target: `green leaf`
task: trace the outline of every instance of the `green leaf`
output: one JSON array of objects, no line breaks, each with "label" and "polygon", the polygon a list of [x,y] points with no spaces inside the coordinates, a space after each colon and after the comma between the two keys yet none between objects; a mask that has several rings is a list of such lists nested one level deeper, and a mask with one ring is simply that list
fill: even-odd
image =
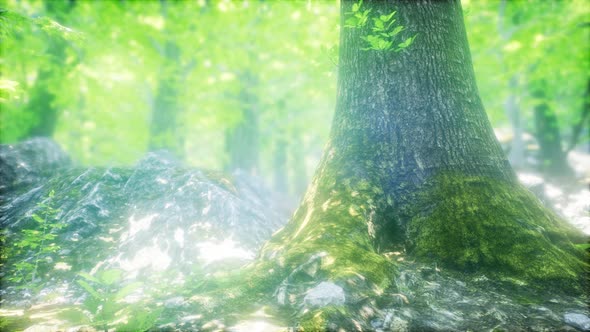
[{"label": "green leaf", "polygon": [[379,31],[383,31],[384,29],[384,22],[380,20],[377,18],[373,18],[374,24],[373,31],[377,32]]},{"label": "green leaf", "polygon": [[98,274],[98,277],[101,283],[107,285],[111,285],[116,282],[120,281],[120,280],[122,276],[122,271],[117,269],[110,269],[112,270],[107,270],[103,271]]},{"label": "green leaf", "polygon": [[388,15],[382,15],[380,16],[380,20],[384,22],[388,22],[396,13],[396,11],[394,11]]},{"label": "green leaf", "polygon": [[402,26],[398,26],[388,34],[390,35],[388,36],[394,37],[402,31],[404,30],[404,27]]},{"label": "green leaf", "polygon": [[350,17],[345,20],[345,27],[352,28],[356,28],[358,23],[358,18],[354,17]]},{"label": "green leaf", "polygon": [[415,36],[407,38],[406,40],[399,44],[398,45],[398,49],[402,50],[410,46],[413,42],[416,36],[415,34]]},{"label": "green leaf", "polygon": [[122,299],[126,296],[130,294],[141,286],[143,284],[140,282],[134,282],[124,287],[116,293],[114,298],[116,302]]},{"label": "green leaf", "polygon": [[103,303],[102,312],[103,317],[112,317],[117,311],[121,309],[121,305],[116,303],[113,301],[107,301]]},{"label": "green leaf", "polygon": [[355,3],[354,5],[353,3],[352,10],[353,13],[358,12],[358,11],[360,8],[360,3]]},{"label": "green leaf", "polygon": [[102,296],[89,284],[86,281],[82,280],[77,280],[77,283],[83,288],[90,294],[95,298],[99,300],[102,300]]},{"label": "green leaf", "polygon": [[36,214],[33,214],[32,217],[34,220],[41,224],[45,223],[45,219]]},{"label": "green leaf", "polygon": [[163,308],[150,309],[143,307],[145,308],[135,308],[131,311],[129,315],[130,319],[126,324],[117,326],[117,330],[126,331],[134,330],[135,331],[142,331],[150,329],[161,315]]},{"label": "green leaf", "polygon": [[81,272],[77,274],[79,275],[79,276],[84,278],[90,281],[97,283],[101,283],[98,279],[93,276],[89,274],[84,272]]},{"label": "green leaf", "polygon": [[66,309],[57,313],[57,317],[65,320],[69,322],[70,323],[77,325],[88,324],[91,322],[90,321],[86,315],[79,309],[75,308],[71,309]]}]

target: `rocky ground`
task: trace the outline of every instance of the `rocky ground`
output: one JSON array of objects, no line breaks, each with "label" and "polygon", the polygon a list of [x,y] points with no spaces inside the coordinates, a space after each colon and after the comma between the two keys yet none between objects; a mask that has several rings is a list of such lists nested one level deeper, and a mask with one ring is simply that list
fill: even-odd
[{"label": "rocky ground", "polygon": [[[252,261],[261,245],[287,221],[289,213],[277,207],[282,206],[260,180],[239,172],[228,175],[186,167],[166,153],[149,154],[131,168],[78,168],[53,141],[36,139],[17,145],[0,147],[0,224],[4,230],[0,324],[0,330],[51,331],[135,330],[190,331],[206,330],[263,331],[287,330],[293,324],[290,318],[264,306],[255,311],[244,312],[231,320],[206,318],[195,309],[197,304],[215,306],[219,299],[209,298],[201,291],[218,278]],[[401,251],[386,254],[400,266],[395,278],[396,292],[384,295],[389,299],[378,308],[368,308],[366,325],[377,331],[590,331],[588,297],[538,292],[525,284],[488,279],[485,275],[469,276],[412,261]],[[539,197],[578,228],[590,235],[590,195],[585,181],[590,177],[590,155],[577,152],[569,155],[581,182],[554,183],[531,171],[520,171],[519,178]],[[301,312],[322,305],[335,305],[348,301],[347,295],[339,285],[310,280],[308,289],[298,305]],[[268,305],[280,307],[278,291]],[[46,239],[35,243],[35,237]]]}]

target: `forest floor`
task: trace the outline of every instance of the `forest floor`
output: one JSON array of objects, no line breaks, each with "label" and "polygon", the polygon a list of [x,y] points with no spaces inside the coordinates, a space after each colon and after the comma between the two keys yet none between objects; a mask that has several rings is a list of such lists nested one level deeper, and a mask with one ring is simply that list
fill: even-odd
[{"label": "forest floor", "polygon": [[[0,313],[0,330],[36,332],[113,330],[114,326],[135,326],[131,329],[120,327],[116,331],[138,330],[163,331],[238,331],[242,332],[285,331],[294,322],[265,307],[243,313],[227,327],[222,317],[207,320],[196,310],[195,303],[213,306],[220,300],[199,295],[199,291],[224,271],[235,270],[254,259],[257,249],[287,219],[286,214],[273,211],[278,204],[271,199],[277,197],[251,179],[235,173],[230,184],[225,176],[180,167],[163,156],[148,156],[132,170],[106,169],[71,170],[48,182],[0,202],[4,217],[0,217],[0,223],[7,222],[21,230],[24,216],[39,213],[39,202],[48,194],[50,185],[61,189],[54,199],[63,219],[78,225],[74,232],[65,232],[63,237],[78,247],[60,248],[64,255],[58,259],[78,261],[78,273],[66,270],[71,267],[63,263],[53,277],[33,291],[27,287],[2,287]],[[393,302],[373,313],[369,325],[376,331],[570,331],[585,330],[590,314],[585,295],[541,294],[524,284],[494,280],[481,275],[466,279],[456,272],[433,265],[413,261],[402,252],[392,252],[388,257],[396,262],[399,271],[395,278],[396,293],[388,294]],[[590,236],[590,154],[574,150],[569,156],[569,161],[577,176],[576,180],[549,179],[530,169],[518,170],[519,179],[543,201],[584,233]],[[93,235],[91,240],[77,239],[83,231]],[[227,229],[234,230],[228,239],[217,241],[227,235]],[[163,252],[158,250],[158,242],[168,248]],[[106,221],[110,224],[102,230],[97,226]],[[91,301],[94,293],[99,293],[97,301]],[[146,242],[154,245],[146,249]]]}]

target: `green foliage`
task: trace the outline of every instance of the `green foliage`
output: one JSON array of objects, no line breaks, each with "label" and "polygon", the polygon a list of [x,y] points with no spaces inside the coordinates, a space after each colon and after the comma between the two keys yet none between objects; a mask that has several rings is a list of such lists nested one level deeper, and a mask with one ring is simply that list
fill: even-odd
[{"label": "green foliage", "polygon": [[51,38],[60,38],[71,41],[79,41],[83,39],[83,34],[72,29],[64,26],[47,16],[43,16],[32,18],[10,10],[0,8],[0,39],[10,38],[14,38],[23,33],[30,32],[32,29],[37,28],[44,32]]},{"label": "green foliage", "polygon": [[52,263],[55,259],[56,253],[60,250],[60,246],[56,240],[58,231],[66,225],[59,221],[58,217],[59,210],[52,207],[51,202],[55,194],[53,190],[48,195],[47,199],[37,204],[36,211],[31,217],[33,224],[32,228],[23,229],[15,242],[9,244],[6,255],[6,259],[12,259],[20,257],[30,257],[26,260],[20,260],[13,263],[8,269],[6,280],[16,284],[21,288],[30,289],[36,291],[41,284],[46,272],[52,269]]},{"label": "green foliage", "polygon": [[[258,173],[270,177],[275,166],[273,161],[278,140],[288,141],[286,176],[292,182],[306,183],[327,138],[335,101],[338,46],[338,5],[334,2],[267,1],[244,4],[232,1],[168,1],[164,11],[159,1],[76,1],[72,8],[47,5],[58,1],[5,0],[0,15],[1,65],[0,90],[0,143],[10,143],[26,138],[28,129],[39,120],[40,115],[26,110],[38,85],[56,98],[50,103],[59,113],[54,137],[76,161],[86,165],[134,164],[149,147],[152,114],[159,88],[167,77],[174,80],[178,93],[170,96],[179,111],[177,134],[185,138],[178,150],[183,151],[188,164],[219,170],[227,157],[224,133],[242,122],[244,102],[239,97],[242,91],[256,97],[256,114],[258,118],[260,163]],[[570,139],[572,124],[581,120],[582,98],[590,66],[587,54],[590,29],[583,27],[590,12],[584,0],[550,1],[535,0],[531,2],[506,1],[504,15],[500,10],[501,2],[471,1],[464,3],[466,26],[481,95],[494,127],[504,126],[509,121],[505,110],[506,98],[514,95],[520,107],[524,129],[533,132],[532,109],[534,102],[526,88],[529,81],[550,78],[545,99],[556,112],[563,139]],[[399,12],[381,13],[360,1],[351,4],[343,28],[362,30],[362,47],[368,51],[395,53],[410,49],[418,37],[400,25]],[[179,47],[179,61],[169,61],[164,46],[168,40]],[[58,62],[49,51],[57,44],[65,44],[65,51]],[[245,72],[253,73],[258,83],[249,85],[242,78]],[[41,72],[53,73],[41,82]],[[517,75],[517,83],[511,87],[510,78]],[[177,141],[164,136],[165,143]]]},{"label": "green foliage", "polygon": [[362,10],[362,0],[357,3],[353,4],[351,12],[347,13],[348,17],[345,21],[345,28],[351,28],[360,29],[366,26],[371,20],[370,28],[371,34],[361,37],[367,43],[367,47],[362,48],[362,50],[391,51],[399,52],[409,47],[415,39],[416,35],[407,38],[402,41],[396,40],[401,32],[405,30],[404,26],[396,25],[396,19],[395,18],[396,10],[386,15],[381,15],[373,17],[369,20],[370,9]]},{"label": "green foliage", "polygon": [[[84,308],[91,313],[90,323],[98,328],[102,328],[106,331],[113,327],[117,330],[126,331],[130,330],[141,331],[151,328],[159,317],[163,309],[161,308],[148,308],[142,302],[129,304],[124,302],[125,297],[140,289],[144,284],[140,282],[132,282],[120,288],[120,285],[123,281],[123,271],[118,269],[100,270],[95,276],[84,272],[78,274],[81,279],[76,280],[79,286],[86,291],[88,296],[84,302]],[[81,317],[78,312],[68,312],[68,318],[74,321],[80,321]]]},{"label": "green foliage", "polygon": [[545,78],[548,83],[544,88],[545,94],[544,99],[557,114],[561,133],[565,141],[571,135],[572,127],[580,118],[590,65],[589,48],[590,30],[585,24],[590,14],[590,8],[584,0],[562,1],[548,1],[536,0],[528,2],[510,1],[501,2],[473,1],[464,3],[465,22],[480,93],[488,114],[495,128],[510,125],[510,120],[506,111],[506,100],[512,96],[517,102],[521,125],[525,131],[534,132],[533,109],[537,102],[528,89],[530,83]]}]

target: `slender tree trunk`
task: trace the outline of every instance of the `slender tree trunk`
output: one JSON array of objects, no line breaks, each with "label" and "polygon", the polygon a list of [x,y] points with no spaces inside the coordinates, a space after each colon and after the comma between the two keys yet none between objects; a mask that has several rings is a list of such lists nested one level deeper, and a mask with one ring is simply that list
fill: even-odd
[{"label": "slender tree trunk", "polygon": [[254,174],[258,171],[259,139],[258,112],[258,105],[256,96],[251,91],[253,87],[257,85],[256,79],[252,73],[246,73],[241,77],[244,87],[239,96],[239,101],[242,106],[241,120],[235,127],[231,128],[226,131],[226,141],[225,148],[229,158],[228,162],[225,167],[226,171],[232,171],[238,169]]},{"label": "slender tree trunk", "polygon": [[507,113],[511,123],[513,134],[513,138],[510,147],[510,151],[508,154],[508,158],[512,166],[516,168],[523,167],[525,159],[524,157],[525,153],[525,147],[523,137],[524,130],[519,107],[517,102],[517,98],[514,92],[518,87],[518,75],[513,75],[510,80],[509,85],[509,90],[511,91],[505,102],[506,113]]},{"label": "slender tree trunk", "polygon": [[582,107],[579,119],[574,126],[572,130],[572,134],[568,148],[566,153],[569,153],[569,151],[573,150],[578,143],[583,130],[586,129],[587,133],[587,141],[590,145],[590,79],[588,79],[586,89],[583,98],[584,101]]},{"label": "slender tree trunk", "polygon": [[308,184],[308,178],[306,169],[305,156],[303,148],[303,143],[301,138],[299,135],[295,135],[292,139],[292,142],[290,146],[290,156],[291,156],[289,164],[290,164],[292,172],[292,194],[298,199],[304,194]]},{"label": "slender tree trunk", "polygon": [[[513,74],[510,78],[508,87],[509,89],[509,94],[505,101],[505,110],[511,124],[513,136],[510,146],[510,150],[508,154],[508,158],[512,166],[518,168],[524,166],[524,160],[525,148],[523,140],[523,124],[521,120],[521,115],[517,100],[516,92],[518,88],[518,74]],[[502,0],[500,4],[498,27],[499,33],[504,43],[506,43],[511,39],[511,34],[506,27],[506,10],[507,2],[506,0]],[[498,53],[505,71],[508,71],[508,67],[502,50]]]},{"label": "slender tree trunk", "polygon": [[177,45],[170,41],[166,41],[164,48],[164,54],[165,62],[160,70],[160,75],[159,84],[153,107],[150,129],[150,134],[149,149],[152,151],[164,149],[174,153],[178,158],[183,158],[184,154],[184,136],[179,119],[181,115],[181,108],[178,101],[182,75],[180,64],[180,51]]},{"label": "slender tree trunk", "polygon": [[545,85],[543,81],[533,86],[532,96],[536,99],[537,103],[534,107],[535,131],[535,135],[539,145],[539,170],[552,177],[570,177],[574,174],[567,161],[566,154],[562,148],[561,144],[562,140],[556,115],[547,102],[544,89]]},{"label": "slender tree trunk", "polygon": [[[164,61],[160,69],[159,83],[152,111],[152,115],[150,127],[149,150],[152,151],[164,149],[174,153],[177,157],[182,159],[184,156],[184,146],[185,140],[180,119],[182,110],[178,100],[184,74],[182,70],[180,49],[177,44],[170,40],[166,40],[162,48],[162,56]],[[160,0],[162,17],[167,18],[168,5],[167,1]],[[165,28],[165,33],[169,33]]]},{"label": "slender tree trunk", "polygon": [[283,138],[278,138],[275,143],[273,158],[273,162],[274,182],[274,189],[279,193],[288,194],[288,183],[287,160],[287,149],[288,145],[287,141]]}]

